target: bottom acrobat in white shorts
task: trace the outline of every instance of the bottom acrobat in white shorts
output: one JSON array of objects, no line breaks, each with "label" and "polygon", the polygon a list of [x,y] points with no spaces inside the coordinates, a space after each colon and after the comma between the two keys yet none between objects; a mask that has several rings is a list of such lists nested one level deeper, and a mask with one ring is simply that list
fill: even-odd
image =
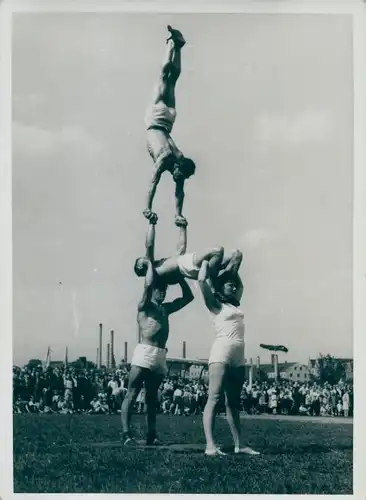
[{"label": "bottom acrobat in white shorts", "polygon": [[131,365],[142,367],[163,375],[167,375],[166,355],[167,351],[164,349],[149,345],[140,343],[136,347],[131,361]]},{"label": "bottom acrobat in white shorts", "polygon": [[215,340],[215,341],[211,349],[208,364],[217,363],[217,362],[226,364],[231,367],[235,368],[245,365],[245,344],[242,342],[233,342],[227,339],[223,338],[219,338]]}]

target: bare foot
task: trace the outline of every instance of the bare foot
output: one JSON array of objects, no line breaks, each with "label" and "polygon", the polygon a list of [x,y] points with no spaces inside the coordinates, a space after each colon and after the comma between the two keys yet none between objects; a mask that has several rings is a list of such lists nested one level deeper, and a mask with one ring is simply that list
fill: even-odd
[{"label": "bare foot", "polygon": [[182,34],[179,30],[174,29],[169,25],[168,24],[167,28],[171,35],[168,39],[168,40],[172,39],[181,49],[186,43],[186,42]]},{"label": "bare foot", "polygon": [[218,448],[209,448],[211,449],[206,448],[205,453],[206,456],[226,456],[227,454],[222,451]]},{"label": "bare foot", "polygon": [[256,455],[260,455],[260,452],[258,452],[249,447],[246,447],[242,448],[235,448],[234,451],[235,454],[241,454]]},{"label": "bare foot", "polygon": [[134,438],[130,437],[127,437],[124,442],[124,446],[136,446],[136,442]]}]

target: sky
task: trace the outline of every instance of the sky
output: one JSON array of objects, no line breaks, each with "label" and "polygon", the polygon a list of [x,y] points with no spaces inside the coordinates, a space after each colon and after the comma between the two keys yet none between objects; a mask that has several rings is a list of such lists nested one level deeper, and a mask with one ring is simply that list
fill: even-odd
[{"label": "sky", "polygon": [[[188,251],[199,251],[221,244],[229,251],[238,247],[245,253],[241,273],[245,287],[242,305],[246,317],[246,358],[261,356],[262,362],[269,362],[269,354],[260,349],[259,343],[285,344],[290,352],[279,360],[306,362],[320,352],[342,357],[352,356],[353,83],[352,17],[337,15],[194,14],[184,15],[136,14],[16,14],[14,19],[12,84],[13,98],[13,348],[15,364],[23,364],[30,358],[44,358],[48,344],[52,349],[52,360],[63,359],[67,345],[70,360],[84,355],[95,361],[100,322],[104,324],[104,361],[111,328],[115,331],[116,361],[123,357],[125,340],[129,346],[129,361],[137,341],[136,309],[144,283],[133,274],[133,261],[143,253],[147,225],[142,212],[153,163],[146,150],[144,115],[166,46],[166,24],[171,24],[183,32],[188,42],[182,52],[182,73],[176,89],[177,117],[172,136],[185,155],[196,160],[197,174],[187,181],[184,212],[188,220]],[[168,356],[182,356],[182,340],[187,340],[187,357],[207,358],[215,335],[207,313],[193,283],[194,302],[171,318]],[[174,184],[167,174],[158,187],[155,206],[158,215],[156,257],[173,255],[179,234],[174,224]],[[172,287],[167,298],[176,297],[180,288]]]}]

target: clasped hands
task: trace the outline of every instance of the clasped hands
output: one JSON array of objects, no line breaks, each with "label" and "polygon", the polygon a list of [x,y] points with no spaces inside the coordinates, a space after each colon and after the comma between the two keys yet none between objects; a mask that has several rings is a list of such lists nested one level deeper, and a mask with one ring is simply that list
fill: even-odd
[{"label": "clasped hands", "polygon": [[[156,213],[149,209],[145,209],[143,212],[144,217],[152,224],[154,225],[158,222],[158,217]],[[187,227],[188,223],[185,217],[181,215],[176,215],[175,220],[175,225],[178,227]]]}]

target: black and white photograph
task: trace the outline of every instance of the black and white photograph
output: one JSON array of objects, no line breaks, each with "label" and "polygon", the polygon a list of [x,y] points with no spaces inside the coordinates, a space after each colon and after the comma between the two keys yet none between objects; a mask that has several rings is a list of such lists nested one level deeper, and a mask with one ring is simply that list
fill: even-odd
[{"label": "black and white photograph", "polygon": [[361,491],[354,482],[355,443],[362,454],[362,439],[354,436],[354,419],[364,420],[355,373],[361,351],[356,332],[365,327],[358,303],[365,299],[364,262],[360,263],[363,224],[357,207],[365,207],[365,188],[354,188],[366,176],[355,168],[364,153],[356,144],[364,123],[359,111],[365,93],[358,84],[357,14],[363,13],[361,2],[334,2],[339,10],[277,8],[285,2],[263,2],[261,9],[190,8],[174,2],[175,8],[116,8],[87,8],[78,1],[70,8],[42,8],[41,2],[28,2],[11,12],[11,133],[10,168],[12,308],[12,328],[4,335],[9,343],[7,372],[12,453],[10,474],[14,493],[191,494],[352,495]]}]

